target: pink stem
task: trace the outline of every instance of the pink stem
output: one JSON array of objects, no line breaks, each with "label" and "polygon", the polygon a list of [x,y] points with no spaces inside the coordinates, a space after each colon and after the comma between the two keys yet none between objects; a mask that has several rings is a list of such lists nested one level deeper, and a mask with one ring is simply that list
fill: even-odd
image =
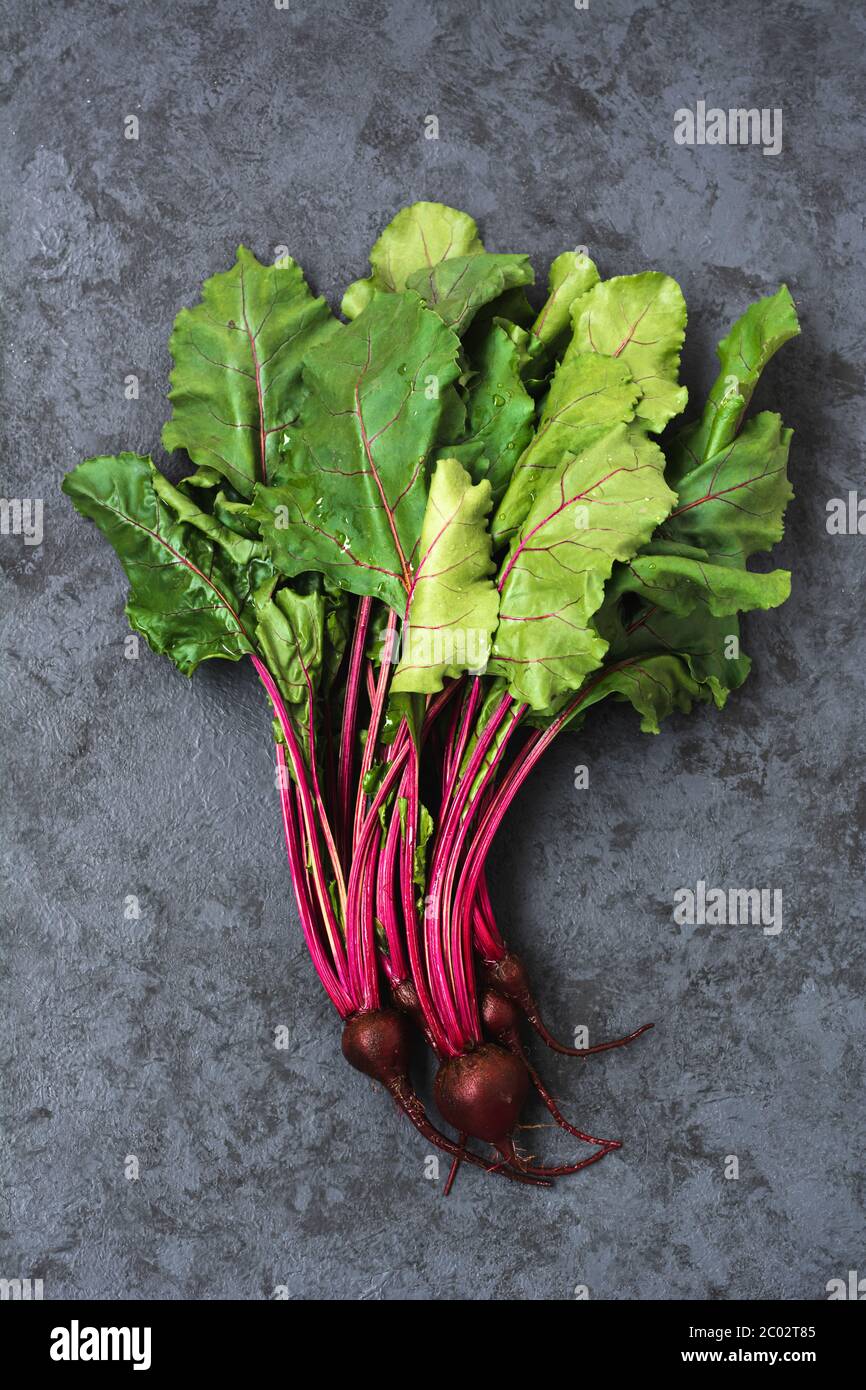
[{"label": "pink stem", "polygon": [[412,741],[403,744],[388,767],[361,825],[354,853],[347,894],[348,914],[346,927],[350,977],[357,991],[365,997],[378,998],[378,980],[373,917],[369,910],[372,888],[367,886],[367,870],[369,854],[374,838],[380,831],[379,810],[390,795],[402,774]]},{"label": "pink stem", "polygon": [[[473,1040],[480,1041],[481,1029],[472,956],[471,918],[464,924],[459,915],[454,915],[452,925],[452,897],[455,878],[460,866],[462,853],[473,821],[473,815],[471,811],[453,826],[441,899],[441,930],[449,960],[453,962],[453,973],[456,997],[461,1010],[461,1020],[467,1030],[471,1029]],[[485,773],[485,780],[493,778],[504,755],[510,738],[520,722],[525,706],[521,706],[514,711],[510,725],[500,742]],[[479,805],[483,804],[483,793],[478,793],[476,800]]]},{"label": "pink stem", "polygon": [[461,1048],[481,1037],[481,1026],[476,1003],[474,1008],[465,971],[457,965],[452,955],[450,935],[442,931],[446,902],[443,892],[460,815],[488,750],[513,702],[506,694],[491,716],[476,745],[456,793],[451,799],[435,846],[428,889],[431,910],[425,915],[425,951],[434,1006],[452,1042],[461,1037]]},{"label": "pink stem", "polygon": [[341,915],[344,922],[346,914],[346,887],[342,864],[331,828],[319,782],[315,732],[313,687],[307,667],[301,655],[300,644],[297,643],[298,658],[302,669],[307,690],[307,731],[310,753],[309,762],[313,796],[319,816],[319,824],[334,874]]},{"label": "pink stem", "polygon": [[484,960],[492,961],[501,960],[506,953],[503,941],[497,929],[491,927],[476,900],[473,906],[473,937],[476,948]]},{"label": "pink stem", "polygon": [[448,732],[444,740],[441,775],[442,793],[442,799],[444,803],[453,757],[453,753],[461,719],[461,714],[465,706],[465,701],[456,704],[449,725]]},{"label": "pink stem", "polygon": [[[383,851],[380,857],[377,890],[377,913],[385,931],[388,947],[388,961],[385,967],[390,979],[401,980],[407,978],[409,971],[401,933],[396,901],[395,871],[400,842],[400,821],[399,812],[395,806],[395,811],[391,818]],[[404,786],[408,775],[405,771],[399,794],[405,796]]]},{"label": "pink stem", "polygon": [[251,659],[269,696],[285,740],[301,803],[302,813],[312,860],[313,879],[331,950],[339,978],[345,987],[347,964],[339,929],[326,884],[317,831],[316,812],[323,823],[327,820],[324,806],[319,798],[315,811],[305,775],[304,761],[290,718],[278,689],[267,667],[255,654],[251,654]]},{"label": "pink stem", "polygon": [[373,764],[388,689],[393,668],[392,647],[396,630],[397,617],[393,610],[389,611],[379,675],[375,690],[366,740],[363,752],[356,799],[353,845],[357,847],[366,801],[364,781]]},{"label": "pink stem", "polygon": [[418,755],[411,737],[408,741],[409,761],[404,787],[407,800],[406,828],[402,843],[401,862],[401,887],[406,940],[412,977],[422,1012],[435,1046],[443,1056],[457,1055],[463,1048],[463,1041],[455,1031],[456,1047],[452,1042],[447,1026],[436,1010],[428,987],[429,961],[426,950],[426,914],[425,919],[425,952],[422,956],[417,916],[416,887],[414,879],[414,866],[419,808]]},{"label": "pink stem", "polygon": [[445,786],[443,792],[443,805],[449,805],[469,738],[472,724],[481,700],[481,680],[476,677],[464,705],[463,714],[458,735],[452,749]]},{"label": "pink stem", "polygon": [[276,744],[282,816],[289,865],[304,938],[318,976],[331,1001],[344,1019],[357,1010],[356,1002],[347,993],[334,971],[318,932],[308,889],[308,879],[304,869],[290,798],[288,771],[284,750],[281,744]]},{"label": "pink stem", "polygon": [[471,927],[471,904],[476,892],[486,858],[498,829],[513,799],[538,761],[589,694],[611,670],[634,664],[634,661],[626,661],[604,670],[580,690],[575,697],[546,729],[534,731],[521,750],[492,799],[480,822],[465,860],[458,885],[454,910],[459,920],[465,922],[467,932]]},{"label": "pink stem", "polygon": [[360,912],[362,956],[363,960],[363,998],[365,1011],[380,1008],[380,997],[375,928],[375,898],[376,868],[379,855],[378,842],[374,836],[366,854],[362,880]]},{"label": "pink stem", "polygon": [[480,906],[482,914],[486,922],[491,929],[495,929],[495,917],[490,896],[487,882],[486,873],[482,872],[478,883],[477,900]]},{"label": "pink stem", "polygon": [[365,597],[359,601],[351,650],[343,708],[338,771],[338,801],[337,824],[343,854],[348,855],[352,792],[352,776],[354,765],[357,733],[358,703],[364,657],[373,599]]}]

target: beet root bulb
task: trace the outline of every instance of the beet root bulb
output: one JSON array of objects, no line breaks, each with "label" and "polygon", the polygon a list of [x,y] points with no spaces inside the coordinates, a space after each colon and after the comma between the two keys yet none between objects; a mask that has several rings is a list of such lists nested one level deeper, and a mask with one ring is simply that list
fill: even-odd
[{"label": "beet root bulb", "polygon": [[529,1076],[526,1067],[520,1059],[496,1044],[486,1043],[447,1061],[440,1067],[435,1080],[436,1103],[445,1120],[455,1129],[500,1148],[508,1139],[517,1124],[529,1090]]},{"label": "beet root bulb", "polygon": [[385,1008],[357,1014],[349,1018],[344,1026],[341,1044],[344,1057],[354,1068],[389,1088],[397,1081],[408,1076],[410,1061],[410,1031],[408,1017],[395,1009]]}]

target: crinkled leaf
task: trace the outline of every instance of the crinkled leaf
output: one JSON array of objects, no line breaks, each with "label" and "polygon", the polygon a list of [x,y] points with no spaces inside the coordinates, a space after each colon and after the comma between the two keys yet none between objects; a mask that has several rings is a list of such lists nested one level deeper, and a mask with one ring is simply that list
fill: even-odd
[{"label": "crinkled leaf", "polygon": [[523,385],[534,402],[540,399],[549,389],[551,375],[556,365],[555,359],[546,352],[544,344],[529,330],[515,323],[498,317],[494,322],[506,333],[515,349]]},{"label": "crinkled leaf", "polygon": [[386,745],[392,744],[405,720],[410,736],[419,749],[424,719],[426,700],[424,695],[416,694],[393,693],[389,695],[379,740]]},{"label": "crinkled leaf", "polygon": [[751,662],[741,650],[739,619],[734,613],[715,618],[705,606],[698,604],[685,616],[657,607],[634,619],[618,638],[611,641],[606,664],[613,665],[636,658],[642,661],[660,655],[678,658],[684,662],[691,679],[706,687],[719,708],[723,706],[730,691],[739,687],[747,677]]},{"label": "crinkled leaf", "polygon": [[573,305],[574,350],[597,353],[626,363],[641,393],[636,409],[637,417],[649,431],[656,433],[685,408],[688,390],[678,385],[679,362],[687,318],[686,307],[679,285],[670,277],[658,272],[644,272],[637,275],[616,277],[598,284]]},{"label": "crinkled leaf", "polygon": [[501,326],[493,324],[482,334],[476,334],[474,326],[468,348],[474,373],[466,389],[467,405],[465,427],[460,443],[443,449],[465,465],[476,480],[483,476],[490,482],[494,505],[504,493],[516,462],[530,442],[533,430],[534,405],[521,380],[520,365],[516,348]]},{"label": "crinkled leaf", "polygon": [[606,431],[598,431],[581,451],[547,474],[503,564],[500,580],[500,618],[490,670],[507,678],[511,695],[540,711],[558,705],[569,691],[578,691],[588,673],[599,666],[607,648],[590,621],[602,602],[605,583],[615,562],[629,559],[643,546],[676,499],[664,481],[662,451],[639,430],[622,424]]},{"label": "crinkled leaf", "polygon": [[313,297],[298,266],[289,257],[274,266],[263,266],[244,246],[239,247],[235,267],[204,282],[201,304],[178,313],[169,344],[175,365],[171,375],[172,419],[164,426],[162,439],[166,449],[185,448],[193,462],[226,478],[242,497],[249,499],[257,482],[267,480],[283,429],[297,415],[302,359],[310,349],[332,336],[339,328],[323,299]]},{"label": "crinkled leaf", "polygon": [[461,337],[468,329],[479,309],[498,299],[507,290],[533,283],[534,274],[527,255],[475,253],[468,256],[449,258],[430,268],[425,268],[409,276],[406,287],[414,291]]},{"label": "crinkled leaf", "polygon": [[353,593],[381,597],[402,615],[417,558],[428,487],[425,466],[440,425],[443,389],[457,378],[458,338],[412,293],[377,295],[363,314],[331,341],[310,354],[304,372],[306,394],[299,421],[279,471],[279,485],[257,490],[254,512],[276,565],[289,576],[314,568]]},{"label": "crinkled leaf", "polygon": [[551,264],[548,281],[548,297],[532,326],[532,333],[552,355],[558,357],[566,347],[572,333],[571,318],[573,305],[599,281],[598,271],[592,260],[582,253],[566,252],[557,257]]},{"label": "crinkled leaf", "polygon": [[662,720],[676,711],[688,713],[695,703],[706,702],[712,697],[709,686],[700,684],[691,674],[687,661],[678,656],[665,653],[647,655],[619,665],[606,665],[600,677],[593,681],[570,723],[579,728],[591,707],[609,696],[620,702],[630,702],[640,716],[642,732],[658,734]]},{"label": "crinkled leaf", "polygon": [[751,555],[768,550],[783,537],[785,507],[794,494],[786,472],[792,430],[783,428],[779,415],[764,411],[753,419],[722,449],[679,479],[677,505],[663,528],[662,537],[703,548],[715,563],[742,567]]},{"label": "crinkled leaf", "polygon": [[481,671],[486,666],[498,608],[498,595],[491,577],[494,571],[487,520],[491,504],[490,484],[485,480],[475,485],[456,459],[440,459],[432,478],[417,562],[408,603],[402,657],[391,687],[396,692],[435,692],[441,690],[445,677],[455,677],[467,670]]},{"label": "crinkled leaf", "polygon": [[126,452],[115,457],[97,457],[86,460],[64,478],[63,489],[80,513],[94,521],[115,549],[131,584],[126,612],[132,626],[142,633],[155,651],[167,654],[183,673],[190,676],[202,659],[220,657],[235,660],[254,650],[255,614],[252,594],[273,574],[260,543],[249,541],[224,528],[214,517],[200,510],[160,475],[149,458]]},{"label": "crinkled leaf", "polygon": [[579,452],[590,437],[614,425],[631,421],[640,392],[632,379],[627,363],[576,350],[570,347],[556,371],[544,404],[536,433],[516,464],[508,487],[495,513],[492,528],[495,544],[500,544],[519,527],[549,478],[558,474],[568,456]]},{"label": "crinkled leaf", "polygon": [[[739,612],[776,607],[787,599],[790,589],[789,572],[755,573],[709,562],[704,552],[683,547],[683,553],[652,545],[626,565],[618,566],[607,587],[604,603],[594,622],[609,646],[605,666],[612,668],[613,678],[593,691],[592,704],[611,689],[621,698],[630,699],[641,715],[643,728],[657,733],[659,720],[674,709],[688,709],[693,698],[710,699],[722,708],[730,691],[743,684],[751,664],[740,650]],[[653,670],[660,679],[657,690],[650,684]],[[635,673],[635,661],[649,670]]]},{"label": "crinkled leaf", "polygon": [[326,604],[321,586],[302,593],[285,584],[278,588],[273,580],[255,594],[256,639],[259,650],[274,678],[295,726],[305,757],[310,758],[310,725],[316,723],[317,707],[315,700],[326,659],[327,643],[325,626]]},{"label": "crinkled leaf", "polygon": [[323,667],[325,643],[325,600],[322,591],[299,592],[287,585],[277,588],[270,583],[255,595],[258,644],[287,704],[306,707],[309,692],[315,692]]},{"label": "crinkled leaf", "polygon": [[405,289],[409,277],[417,271],[431,268],[447,258],[476,255],[485,251],[474,220],[465,213],[437,202],[419,202],[401,210],[376,241],[370,255],[371,275],[350,285],[343,297],[341,309],[346,318],[354,319],[365,309],[377,292],[399,292]]},{"label": "crinkled leaf", "polygon": [[766,297],[749,306],[717,348],[721,368],[700,418],[679,432],[668,450],[668,477],[673,486],[685,475],[726,449],[734,439],[761,373],[775,352],[800,331],[795,306],[786,285],[782,285],[775,295]]},{"label": "crinkled leaf", "polygon": [[[761,573],[712,563],[702,551],[679,554],[656,550],[651,544],[640,554],[616,569],[606,589],[604,611],[611,605],[619,605],[628,594],[649,608],[660,608],[679,616],[686,616],[702,603],[712,616],[776,607],[787,600],[790,593],[790,572],[783,570]],[[604,636],[608,636],[600,617],[597,625]]]}]

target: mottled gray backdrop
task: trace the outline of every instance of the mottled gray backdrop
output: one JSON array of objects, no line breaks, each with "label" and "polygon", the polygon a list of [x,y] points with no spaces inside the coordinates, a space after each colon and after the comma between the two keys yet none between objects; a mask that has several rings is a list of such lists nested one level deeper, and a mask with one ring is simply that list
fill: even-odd
[{"label": "mottled gray backdrop", "polygon": [[[36,4],[12,0],[2,63],[3,495],[44,499],[44,544],[3,534],[4,893],[1,1275],[43,1277],[46,1298],[265,1299],[281,1285],[293,1299],[569,1299],[580,1284],[596,1299],[824,1298],[827,1280],[866,1268],[864,1232],[863,578],[866,537],[827,535],[826,502],[863,483],[863,15],[845,3],[594,0],[582,11],[567,0],[336,0]],[[564,1031],[586,1021],[596,1037],[654,1018],[657,1030],[632,1049],[583,1063],[543,1056],[549,1080],[577,1120],[626,1140],[621,1154],[543,1194],[464,1172],[450,1201],[424,1173],[425,1148],[385,1098],[341,1061],[336,1019],[305,956],[290,895],[273,784],[268,712],[248,670],[213,662],[189,683],[149,650],[124,660],[124,579],[112,553],[57,492],[63,473],[82,456],[124,448],[162,453],[171,318],[244,241],[264,260],[285,244],[335,306],[378,232],[402,204],[443,199],[473,213],[491,250],[529,251],[541,276],[558,251],[584,243],[606,274],[658,267],[680,279],[692,312],[683,373],[697,403],[714,374],[713,344],[749,300],[787,281],[801,310],[804,334],[773,363],[758,396],[796,428],[791,464],[797,493],[780,559],[796,572],[789,604],[746,625],[755,673],[724,714],[703,710],[644,737],[628,710],[597,711],[583,736],[556,747],[512,813],[494,858],[493,889],[507,933],[529,959],[551,1016]],[[673,112],[694,102],[783,109],[784,151],[675,145]],[[675,926],[673,891],[696,883],[782,889],[785,928]],[[566,1135],[545,1129],[526,1136],[548,1155],[575,1152]],[[574,790],[574,766],[590,765],[590,790]],[[426,115],[439,116],[439,142],[423,138]],[[724,1179],[726,1154],[739,1157],[739,1180]],[[127,374],[140,377],[140,399],[124,398]],[[139,140],[124,139],[126,116],[139,117]],[[124,915],[129,894],[142,903],[138,921]],[[288,1027],[289,1050],[274,1047],[277,1026]]]}]

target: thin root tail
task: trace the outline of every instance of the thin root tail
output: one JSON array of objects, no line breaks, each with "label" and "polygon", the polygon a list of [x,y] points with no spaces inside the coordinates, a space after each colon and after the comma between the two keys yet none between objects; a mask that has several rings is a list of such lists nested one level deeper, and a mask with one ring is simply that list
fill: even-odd
[{"label": "thin root tail", "polygon": [[405,1079],[395,1081],[387,1087],[398,1106],[422,1136],[432,1145],[455,1159],[481,1168],[485,1171],[498,1173],[511,1180],[534,1186],[549,1186],[548,1177],[554,1174],[531,1173],[519,1162],[509,1168],[498,1164],[493,1166],[469,1149],[448,1139],[430,1120],[420,1100]]},{"label": "thin root tail", "polygon": [[497,1145],[500,1153],[505,1161],[513,1165],[524,1174],[545,1178],[553,1178],[573,1174],[603,1159],[615,1146],[611,1144],[604,1144],[595,1152],[583,1160],[569,1165],[546,1166],[536,1165],[520,1158],[515,1149],[512,1141],[509,1139]]},{"label": "thin root tail", "polygon": [[619,1038],[603,1042],[587,1048],[578,1048],[570,1047],[560,1042],[549,1032],[540,1015],[534,999],[529,998],[524,1005],[525,1016],[528,1023],[551,1050],[563,1055],[582,1058],[626,1046],[655,1026],[652,1022],[643,1025],[629,1034]]},{"label": "thin root tail", "polygon": [[571,1124],[564,1116],[525,1051],[516,1033],[503,1039],[507,1047],[524,1062],[533,1084],[540,1097],[557,1125],[574,1137],[592,1146],[601,1146],[607,1151],[622,1148],[621,1141],[602,1138],[590,1135]]}]

